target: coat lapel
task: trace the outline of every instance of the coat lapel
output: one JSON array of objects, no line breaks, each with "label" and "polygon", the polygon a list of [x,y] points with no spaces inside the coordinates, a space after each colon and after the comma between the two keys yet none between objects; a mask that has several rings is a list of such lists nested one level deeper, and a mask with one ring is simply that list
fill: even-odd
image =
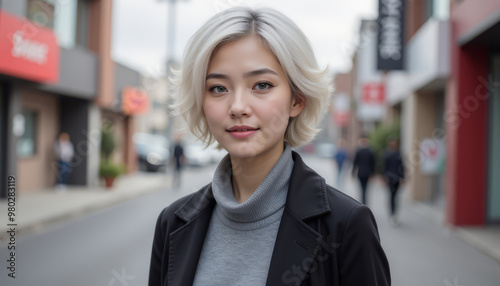
[{"label": "coat lapel", "polygon": [[322,177],[305,165],[301,158],[297,153],[293,152],[294,166],[290,179],[287,200],[278,232],[272,256],[271,263],[266,285],[300,285],[315,262],[315,258],[318,253],[321,246],[322,235],[305,223],[304,220],[317,216],[325,214],[331,211],[328,203],[326,191],[326,183]]},{"label": "coat lapel", "polygon": [[277,236],[267,280],[266,285],[300,285],[303,280],[306,276],[314,262],[315,257],[320,247],[320,243],[322,236],[308,226],[293,214],[285,208]]},{"label": "coat lapel", "polygon": [[176,215],[187,223],[170,234],[168,271],[167,276],[168,281],[167,285],[192,285],[208,228],[215,203],[210,186],[207,186],[204,191],[197,194],[177,211]]}]

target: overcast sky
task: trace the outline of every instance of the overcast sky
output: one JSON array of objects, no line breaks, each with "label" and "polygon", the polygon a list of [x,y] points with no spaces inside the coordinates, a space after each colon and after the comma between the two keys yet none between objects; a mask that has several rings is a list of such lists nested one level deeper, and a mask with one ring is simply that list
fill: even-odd
[{"label": "overcast sky", "polygon": [[[200,26],[216,13],[230,7],[244,5],[254,7],[260,7],[265,6],[277,9],[292,19],[304,32],[309,39],[312,45],[320,66],[324,67],[328,66],[332,72],[346,72],[350,69],[352,52],[358,40],[358,35],[360,19],[376,19],[378,0],[224,0],[177,0],[177,19],[175,53],[177,61],[181,61],[183,52],[189,38]],[[113,0],[113,9],[112,55],[115,60],[140,71],[146,74],[157,74],[163,70],[166,62],[167,0]]]}]

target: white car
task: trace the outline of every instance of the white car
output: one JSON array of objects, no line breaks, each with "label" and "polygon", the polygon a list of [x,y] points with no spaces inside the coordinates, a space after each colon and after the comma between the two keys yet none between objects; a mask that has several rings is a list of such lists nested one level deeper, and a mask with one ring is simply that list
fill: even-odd
[{"label": "white car", "polygon": [[199,141],[195,141],[187,144],[183,147],[184,154],[185,160],[186,158],[185,164],[189,166],[196,166],[200,167],[208,165],[212,162],[212,152],[208,149],[204,149],[203,143]]}]

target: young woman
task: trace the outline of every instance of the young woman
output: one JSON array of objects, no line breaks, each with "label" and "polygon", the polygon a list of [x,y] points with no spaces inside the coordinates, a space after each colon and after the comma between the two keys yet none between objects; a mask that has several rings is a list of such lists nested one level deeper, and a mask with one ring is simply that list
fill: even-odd
[{"label": "young woman", "polygon": [[185,53],[184,64],[176,82],[178,98],[175,108],[186,120],[192,132],[208,145],[215,141],[228,152],[215,171],[213,181],[198,191],[173,203],[162,211],[157,222],[152,251],[149,285],[316,285],[371,286],[390,285],[389,265],[380,243],[376,223],[371,211],[351,198],[327,185],[322,177],[305,165],[300,156],[290,148],[310,142],[317,132],[316,125],[323,115],[329,92],[329,80],[326,72],[319,69],[309,43],[298,27],[284,15],[272,9],[233,8],[219,13],[206,23],[192,38]]}]

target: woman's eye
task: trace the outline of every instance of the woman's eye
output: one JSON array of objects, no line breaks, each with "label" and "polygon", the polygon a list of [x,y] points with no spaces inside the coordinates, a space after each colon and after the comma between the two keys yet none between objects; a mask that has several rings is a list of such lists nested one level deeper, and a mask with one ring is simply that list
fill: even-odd
[{"label": "woman's eye", "polygon": [[269,83],[265,82],[260,82],[262,83],[258,83],[255,85],[255,89],[260,90],[265,90],[271,88],[269,87],[273,87],[274,86]]},{"label": "woman's eye", "polygon": [[227,89],[225,87],[221,86],[214,86],[210,88],[209,91],[219,93],[227,92]]}]

